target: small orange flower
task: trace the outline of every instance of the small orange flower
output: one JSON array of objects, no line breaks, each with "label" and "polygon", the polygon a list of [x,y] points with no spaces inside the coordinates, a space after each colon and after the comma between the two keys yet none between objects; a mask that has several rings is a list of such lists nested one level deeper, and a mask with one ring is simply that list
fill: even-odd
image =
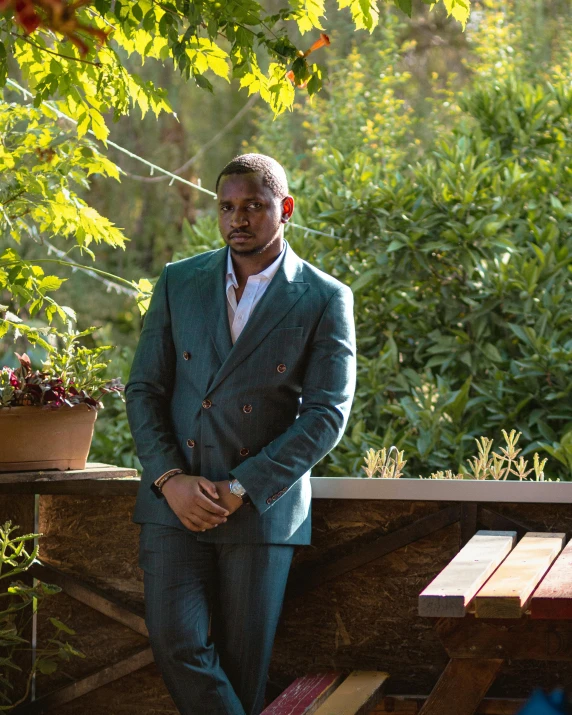
[{"label": "small orange flower", "polygon": [[[295,84],[295,77],[294,72],[291,70],[286,73],[287,80],[288,79],[293,83],[291,84]],[[307,86],[307,82],[303,82],[303,83],[295,85],[298,88],[302,89],[306,87]]]},{"label": "small orange flower", "polygon": [[304,54],[304,57],[306,57],[313,52],[325,46],[329,46],[331,43],[328,35],[321,33],[320,38],[316,41],[313,44]]},{"label": "small orange flower", "polygon": [[[329,46],[331,43],[328,35],[321,33],[320,38],[312,44],[312,46],[305,52],[303,53],[299,52],[300,56],[305,58],[315,51],[325,46]],[[291,70],[286,73],[286,77],[295,85],[295,77],[294,72]],[[299,88],[305,88],[308,83],[307,81],[297,85],[295,86]]]}]

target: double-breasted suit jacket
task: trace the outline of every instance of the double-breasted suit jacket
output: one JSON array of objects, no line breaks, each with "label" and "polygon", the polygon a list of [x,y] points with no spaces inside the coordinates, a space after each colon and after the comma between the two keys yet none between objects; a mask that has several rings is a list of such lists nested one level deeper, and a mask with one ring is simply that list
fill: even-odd
[{"label": "double-breasted suit jacket", "polygon": [[133,517],[135,523],[152,522],[186,528],[165,501],[151,489],[152,482],[169,469],[178,468],[214,482],[236,477],[252,499],[215,529],[197,533],[200,542],[309,544],[311,503],[310,468],[339,442],[347,421],[355,386],[355,337],[352,294],[349,288],[300,259],[286,242],[284,257],[279,269],[234,345],[231,340],[225,293],[227,247],[166,265],[158,280],[144,323],[126,389],[127,414],[143,471]]}]

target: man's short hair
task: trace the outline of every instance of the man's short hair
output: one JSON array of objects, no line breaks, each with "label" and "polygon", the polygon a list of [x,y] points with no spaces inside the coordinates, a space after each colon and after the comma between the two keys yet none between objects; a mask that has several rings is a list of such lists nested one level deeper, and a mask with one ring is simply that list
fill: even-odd
[{"label": "man's short hair", "polygon": [[257,173],[261,175],[263,180],[264,185],[268,186],[272,192],[278,199],[282,199],[289,195],[288,183],[285,171],[281,164],[271,157],[262,154],[250,153],[237,156],[226,165],[220,173],[216,182],[216,188],[217,194],[221,178],[225,176],[240,174]]}]

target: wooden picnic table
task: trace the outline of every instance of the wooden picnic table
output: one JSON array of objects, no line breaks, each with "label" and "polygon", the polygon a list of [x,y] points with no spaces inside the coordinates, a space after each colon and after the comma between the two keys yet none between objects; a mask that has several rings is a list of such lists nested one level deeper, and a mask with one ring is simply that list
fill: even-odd
[{"label": "wooden picnic table", "polygon": [[517,544],[517,534],[513,531],[478,531],[475,535],[419,596],[419,615],[438,619],[435,628],[450,660],[419,715],[473,715],[504,664],[508,660],[572,661],[572,541],[565,547],[566,534],[560,533],[527,532]]}]

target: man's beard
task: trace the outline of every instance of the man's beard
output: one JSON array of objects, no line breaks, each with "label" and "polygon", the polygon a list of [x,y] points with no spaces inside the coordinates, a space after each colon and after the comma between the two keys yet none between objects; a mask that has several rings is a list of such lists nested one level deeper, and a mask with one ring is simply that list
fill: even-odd
[{"label": "man's beard", "polygon": [[231,245],[230,247],[231,253],[237,256],[248,256],[257,255],[261,253],[265,250],[266,246],[259,247],[243,251],[238,250]]},{"label": "man's beard", "polygon": [[262,246],[257,247],[244,251],[240,251],[235,248],[231,245],[229,245],[232,254],[239,256],[250,256],[259,255],[265,252],[274,245],[275,242],[281,238],[281,234],[279,232],[275,237]]}]

